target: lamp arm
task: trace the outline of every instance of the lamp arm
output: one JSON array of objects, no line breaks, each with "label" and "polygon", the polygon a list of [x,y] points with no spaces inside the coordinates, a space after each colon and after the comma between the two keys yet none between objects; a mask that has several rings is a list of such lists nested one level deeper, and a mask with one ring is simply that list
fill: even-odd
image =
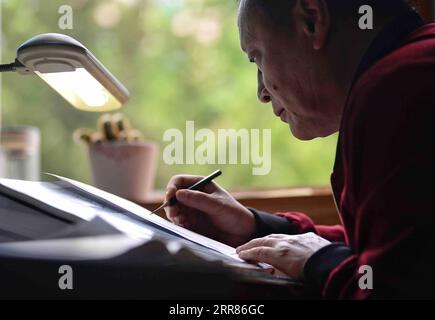
[{"label": "lamp arm", "polygon": [[14,72],[18,69],[16,68],[20,68],[24,67],[23,64],[16,59],[13,63],[7,64],[0,64],[0,73],[3,72]]}]

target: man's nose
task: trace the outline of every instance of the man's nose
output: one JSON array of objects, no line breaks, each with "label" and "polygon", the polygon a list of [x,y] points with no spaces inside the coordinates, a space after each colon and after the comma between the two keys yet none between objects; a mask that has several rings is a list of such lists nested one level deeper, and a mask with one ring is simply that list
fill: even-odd
[{"label": "man's nose", "polygon": [[258,87],[257,91],[258,99],[263,103],[269,103],[271,100],[271,96],[264,84],[262,71],[258,70],[257,76],[258,80]]}]

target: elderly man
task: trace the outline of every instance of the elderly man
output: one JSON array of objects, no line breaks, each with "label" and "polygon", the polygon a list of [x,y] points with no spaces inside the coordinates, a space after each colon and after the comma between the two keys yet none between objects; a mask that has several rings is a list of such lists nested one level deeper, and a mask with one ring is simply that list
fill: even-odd
[{"label": "elderly man", "polygon": [[[176,195],[181,204],[167,208],[167,217],[176,223],[234,246],[242,259],[269,263],[287,275],[298,278],[318,288],[325,298],[363,299],[376,298],[435,297],[435,98],[435,24],[425,24],[406,2],[398,0],[369,1],[353,0],[242,0],[240,4],[239,25],[242,49],[258,67],[258,96],[263,103],[271,103],[274,113],[290,126],[293,135],[302,140],[324,137],[339,131],[336,160],[331,180],[334,195],[342,222],[339,226],[317,226],[305,215],[297,213],[268,214],[244,207],[216,184],[209,184],[203,192],[182,190],[200,178],[180,175],[172,178],[167,187],[167,198]],[[359,28],[359,7],[368,4],[374,13],[374,29]],[[373,286],[362,277],[372,270]]]}]

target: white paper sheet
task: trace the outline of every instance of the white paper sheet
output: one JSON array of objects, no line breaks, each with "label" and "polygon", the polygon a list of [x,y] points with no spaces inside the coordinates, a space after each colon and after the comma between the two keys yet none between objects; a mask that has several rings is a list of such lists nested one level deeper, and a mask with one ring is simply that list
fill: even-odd
[{"label": "white paper sheet", "polygon": [[209,248],[218,252],[237,261],[243,262],[237,255],[235,248],[229,246],[186,229],[178,226],[164,219],[157,215],[153,214],[148,210],[132,202],[94,187],[71,179],[56,175],[52,175],[62,181],[68,182],[71,185],[88,194],[92,197],[96,197],[112,204],[117,207],[121,208],[133,215],[136,219],[142,219],[153,223],[165,229],[173,232],[189,240]]},{"label": "white paper sheet", "polygon": [[92,203],[76,197],[72,194],[65,194],[65,191],[61,187],[49,182],[42,182],[7,179],[0,179],[1,191],[6,194],[12,197],[37,206],[55,215],[70,221],[75,222],[83,220],[90,221],[97,215],[98,208],[92,205]]},{"label": "white paper sheet", "polygon": [[212,250],[220,253],[234,261],[243,262],[236,253],[235,249],[231,247],[178,226],[154,214],[142,207],[122,198],[77,181],[56,175],[52,175],[61,181],[65,186],[49,182],[40,182],[6,179],[0,179],[0,185],[1,191],[38,207],[62,218],[76,222],[84,220],[89,221],[98,216],[108,222],[116,228],[134,238],[148,240],[153,238],[154,232],[143,223],[150,223]]}]

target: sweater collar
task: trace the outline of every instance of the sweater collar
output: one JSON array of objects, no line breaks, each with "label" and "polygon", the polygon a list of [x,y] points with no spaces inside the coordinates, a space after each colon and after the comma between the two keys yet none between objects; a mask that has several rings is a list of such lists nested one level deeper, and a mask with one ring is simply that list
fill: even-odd
[{"label": "sweater collar", "polygon": [[362,75],[364,73],[377,62],[399,47],[409,34],[410,34],[425,24],[422,19],[414,10],[410,9],[400,15],[387,25],[384,28],[376,37],[363,57],[355,75],[353,83],[355,83]]}]

